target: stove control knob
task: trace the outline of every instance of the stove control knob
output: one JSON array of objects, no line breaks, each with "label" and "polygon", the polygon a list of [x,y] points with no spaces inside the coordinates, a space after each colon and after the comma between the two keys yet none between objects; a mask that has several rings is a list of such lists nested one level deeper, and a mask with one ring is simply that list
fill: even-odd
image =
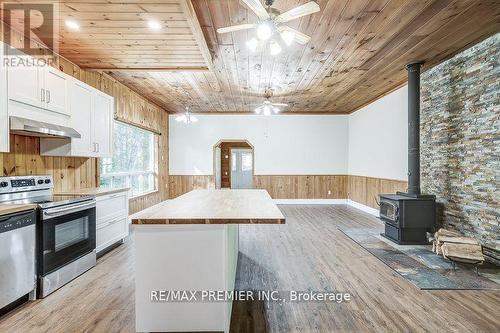
[{"label": "stove control knob", "polygon": [[2,181],[4,182],[0,182],[0,187],[7,187],[8,186],[8,182]]},{"label": "stove control knob", "polygon": [[41,179],[40,179],[36,182],[39,184],[43,184],[45,182]]},{"label": "stove control knob", "polygon": [[49,179],[45,179],[45,184],[47,184],[51,183],[51,180]]}]

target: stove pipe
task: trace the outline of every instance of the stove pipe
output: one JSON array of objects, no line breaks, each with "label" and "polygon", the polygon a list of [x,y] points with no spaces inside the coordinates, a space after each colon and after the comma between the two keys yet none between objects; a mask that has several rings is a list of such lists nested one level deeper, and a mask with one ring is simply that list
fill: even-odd
[{"label": "stove pipe", "polygon": [[413,195],[420,195],[421,191],[420,186],[420,70],[422,63],[420,62],[406,64],[406,68],[408,72],[408,194]]}]

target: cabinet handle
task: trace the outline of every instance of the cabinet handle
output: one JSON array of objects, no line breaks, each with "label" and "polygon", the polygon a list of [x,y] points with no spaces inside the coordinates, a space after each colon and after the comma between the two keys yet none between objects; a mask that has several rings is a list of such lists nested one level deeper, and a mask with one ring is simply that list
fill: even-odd
[{"label": "cabinet handle", "polygon": [[96,143],[97,147],[97,154],[99,152],[100,148],[99,143]]},{"label": "cabinet handle", "polygon": [[41,90],[41,102],[45,102],[45,91],[42,87]]},{"label": "cabinet handle", "polygon": [[93,152],[96,153],[97,152],[96,149],[96,144],[94,141],[93,146]]},{"label": "cabinet handle", "polygon": [[46,90],[47,94],[47,103],[50,103],[50,91],[48,90]]}]

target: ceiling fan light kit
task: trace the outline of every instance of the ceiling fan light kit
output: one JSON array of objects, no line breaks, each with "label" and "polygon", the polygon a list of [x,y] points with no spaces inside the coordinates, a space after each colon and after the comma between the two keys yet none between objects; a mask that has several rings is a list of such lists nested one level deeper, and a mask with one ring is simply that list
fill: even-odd
[{"label": "ceiling fan light kit", "polygon": [[267,8],[258,0],[242,0],[250,10],[254,12],[259,19],[259,23],[255,24],[243,24],[216,29],[219,34],[250,29],[255,29],[257,38],[252,38],[245,43],[250,51],[254,52],[260,44],[259,41],[266,43],[269,41],[269,53],[274,56],[282,52],[281,44],[285,46],[291,46],[293,42],[304,45],[310,41],[311,37],[283,24],[295,19],[318,12],[320,8],[316,2],[312,1],[282,13],[277,9],[272,7],[274,0],[265,0],[265,4]]},{"label": "ceiling fan light kit", "polygon": [[256,38],[252,38],[246,42],[246,46],[254,53],[257,47],[259,42],[258,41]]},{"label": "ceiling fan light kit", "polygon": [[273,56],[279,54],[282,50],[281,46],[277,43],[273,41],[271,41],[270,46],[270,54]]},{"label": "ceiling fan light kit", "polygon": [[265,100],[258,106],[254,109],[255,113],[258,114],[263,114],[264,116],[268,116],[272,114],[272,113],[277,114],[281,111],[280,107],[286,107],[289,105],[285,103],[275,103],[271,102],[271,98],[273,94],[272,90],[266,90],[265,95]]},{"label": "ceiling fan light kit", "polygon": [[194,123],[198,121],[198,118],[191,114],[190,110],[189,112],[189,107],[185,107],[186,111],[184,114],[180,115],[179,115],[174,119],[178,122],[182,122],[186,124]]},{"label": "ceiling fan light kit", "polygon": [[265,41],[269,39],[273,35],[275,28],[272,24],[272,23],[268,21],[264,21],[257,26],[256,32],[257,36],[261,41]]}]

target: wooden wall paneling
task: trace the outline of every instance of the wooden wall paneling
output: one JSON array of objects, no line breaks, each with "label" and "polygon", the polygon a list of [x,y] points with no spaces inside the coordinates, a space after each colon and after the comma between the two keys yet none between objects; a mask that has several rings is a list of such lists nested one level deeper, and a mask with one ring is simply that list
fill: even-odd
[{"label": "wooden wall paneling", "polygon": [[[347,176],[343,175],[257,175],[253,176],[254,188],[267,190],[273,199],[318,199],[322,198],[329,199],[338,199],[347,198]],[[203,180],[206,176],[170,176],[170,190],[171,198],[195,188],[203,188],[204,186],[197,186],[193,181],[191,177],[202,177]],[[330,189],[331,194],[327,194]]]},{"label": "wooden wall paneling", "polygon": [[357,176],[353,176],[349,175],[348,180],[348,196],[351,200],[364,204],[366,204],[366,177]]},{"label": "wooden wall paneling", "polygon": [[[380,182],[381,180],[377,178],[373,178],[369,177],[370,178],[366,178],[366,190],[365,188],[366,193],[365,200],[366,200],[364,204],[368,206],[373,208],[377,208],[378,204],[377,203],[379,199],[378,196],[381,192],[380,191]],[[387,192],[390,193],[392,192]]]},{"label": "wooden wall paneling", "polygon": [[169,198],[172,199],[183,194],[195,189],[215,189],[215,181],[214,176],[208,175],[168,175],[169,185],[168,189],[169,191]]},{"label": "wooden wall paneling", "polygon": [[315,178],[317,178],[313,176],[301,175],[302,176],[297,176],[297,197],[298,199],[309,198],[314,198],[315,194]]},{"label": "wooden wall paneling", "polygon": [[[394,193],[398,191],[405,191],[408,183],[405,181],[359,176],[343,175],[254,175],[253,179],[254,189],[266,189],[273,199],[350,199],[357,202],[374,208],[378,208],[377,202],[379,193]],[[214,177],[202,175],[169,175],[169,198],[174,198],[193,189],[214,188]]]},{"label": "wooden wall paneling", "polygon": [[377,201],[379,200],[378,195],[382,193],[395,193],[398,191],[404,192],[407,188],[407,181],[369,177],[348,175],[348,191],[349,199],[373,208],[378,209]]}]

